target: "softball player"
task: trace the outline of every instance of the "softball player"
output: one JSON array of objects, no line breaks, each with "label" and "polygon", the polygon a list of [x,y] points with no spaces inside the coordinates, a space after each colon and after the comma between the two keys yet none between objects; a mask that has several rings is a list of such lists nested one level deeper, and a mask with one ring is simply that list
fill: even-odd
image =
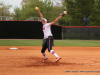
[{"label": "softball player", "polygon": [[[44,39],[43,37],[42,47],[46,41],[45,37]],[[54,40],[52,45],[53,47],[54,45]]]},{"label": "softball player", "polygon": [[44,62],[49,58],[47,57],[46,56],[45,50],[48,48],[48,51],[53,54],[56,58],[56,62],[57,62],[62,58],[58,56],[54,50],[52,50],[53,38],[51,31],[51,25],[55,24],[59,19],[65,15],[65,14],[60,15],[57,19],[50,23],[49,24],[45,18],[44,18],[39,9],[40,8],[36,9],[38,12],[42,20],[43,27],[44,37],[45,41],[46,40],[44,44],[43,45],[41,52],[43,54],[44,58],[43,62]]}]

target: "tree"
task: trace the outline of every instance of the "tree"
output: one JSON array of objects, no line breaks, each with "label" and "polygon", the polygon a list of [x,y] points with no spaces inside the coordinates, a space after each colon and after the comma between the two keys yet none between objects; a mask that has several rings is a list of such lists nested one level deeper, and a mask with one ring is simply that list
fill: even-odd
[{"label": "tree", "polygon": [[71,19],[69,15],[68,14],[64,17],[63,17],[59,20],[59,24],[63,26],[70,26],[71,25],[70,22]]},{"label": "tree", "polygon": [[6,17],[10,17],[11,15],[10,11],[8,10],[13,6],[11,5],[7,5],[2,2],[0,2],[0,16],[2,16],[2,20],[6,20]]},{"label": "tree", "polygon": [[74,26],[83,26],[84,22],[83,24],[83,19],[86,15],[89,16],[90,16],[91,12],[94,2],[94,0],[65,0],[66,6],[66,8],[70,17],[71,17],[71,25]]},{"label": "tree", "polygon": [[29,3],[28,2],[29,0],[22,0],[21,4]]},{"label": "tree", "polygon": [[[63,11],[63,8],[58,6],[55,6],[51,0],[47,0],[41,1],[43,0],[39,1],[41,0],[27,0],[27,2],[26,2],[23,0],[21,4],[22,7],[21,8],[19,11],[20,11],[21,14],[22,12],[20,20],[21,18],[21,20],[25,20],[31,17],[40,17],[40,16],[36,10],[35,9],[36,6],[38,6],[40,10],[44,17],[45,18],[49,20],[49,21],[53,21],[56,17],[57,18],[61,11]],[[18,14],[15,13],[16,16]],[[14,17],[16,18],[18,16]]]},{"label": "tree", "polygon": [[22,13],[21,19],[24,20],[25,20],[31,17],[39,17],[39,15],[35,9],[36,6],[38,6],[42,8],[43,8],[42,4],[43,6],[43,2],[38,0],[28,0],[28,2],[23,4],[22,5],[21,13]]},{"label": "tree", "polygon": [[17,20],[21,20],[21,16],[22,14],[20,8],[16,7],[15,9],[14,7],[14,11],[16,15],[14,15],[14,19]]},{"label": "tree", "polygon": [[100,26],[100,1],[98,0],[96,0],[94,4],[90,15],[88,19],[89,19],[89,25],[94,26]]},{"label": "tree", "polygon": [[2,2],[0,2],[0,16],[1,16],[0,20],[6,20],[6,17],[11,17],[12,15],[12,13],[10,13],[10,7],[11,9],[12,5],[7,5]]}]

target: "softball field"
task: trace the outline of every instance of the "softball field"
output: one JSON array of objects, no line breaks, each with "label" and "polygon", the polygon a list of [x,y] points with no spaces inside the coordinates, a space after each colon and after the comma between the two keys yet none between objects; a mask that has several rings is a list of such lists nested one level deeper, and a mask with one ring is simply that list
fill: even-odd
[{"label": "softball field", "polygon": [[[57,46],[53,47],[53,50],[62,58],[59,62],[55,62],[56,58],[50,53],[49,53],[47,49],[46,52],[48,58],[47,62],[43,63],[43,57],[41,53],[41,46],[0,46],[0,75],[100,75],[100,47],[63,47]],[[13,50],[8,49],[13,47],[17,47],[19,49]]]}]

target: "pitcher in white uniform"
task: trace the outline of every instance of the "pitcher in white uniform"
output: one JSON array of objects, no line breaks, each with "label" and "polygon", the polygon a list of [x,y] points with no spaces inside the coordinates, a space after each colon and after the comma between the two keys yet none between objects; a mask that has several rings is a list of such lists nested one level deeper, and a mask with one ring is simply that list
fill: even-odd
[{"label": "pitcher in white uniform", "polygon": [[44,58],[43,62],[47,62],[46,61],[48,58],[46,55],[45,51],[48,47],[48,51],[53,54],[56,58],[56,62],[57,62],[61,59],[60,55],[59,57],[53,49],[52,51],[53,38],[51,31],[51,25],[55,24],[61,17],[63,17],[61,14],[57,19],[50,23],[47,22],[47,19],[44,18],[39,9],[40,8],[36,9],[38,12],[42,20],[43,27],[44,37],[46,40],[42,48],[41,53],[43,54]]}]

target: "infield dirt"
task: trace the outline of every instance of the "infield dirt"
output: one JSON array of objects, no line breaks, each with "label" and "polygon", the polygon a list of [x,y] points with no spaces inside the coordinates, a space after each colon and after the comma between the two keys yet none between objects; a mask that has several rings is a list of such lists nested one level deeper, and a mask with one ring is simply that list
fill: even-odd
[{"label": "infield dirt", "polygon": [[[58,47],[60,46],[53,47],[53,50],[62,58],[59,62],[55,62],[56,60],[56,58],[50,53],[49,53],[47,49],[46,52],[48,59],[44,64],[43,61],[43,57],[41,53],[41,46],[0,46],[0,75],[100,75],[100,47]],[[14,47],[18,48],[19,49],[12,50],[8,49]]]}]

